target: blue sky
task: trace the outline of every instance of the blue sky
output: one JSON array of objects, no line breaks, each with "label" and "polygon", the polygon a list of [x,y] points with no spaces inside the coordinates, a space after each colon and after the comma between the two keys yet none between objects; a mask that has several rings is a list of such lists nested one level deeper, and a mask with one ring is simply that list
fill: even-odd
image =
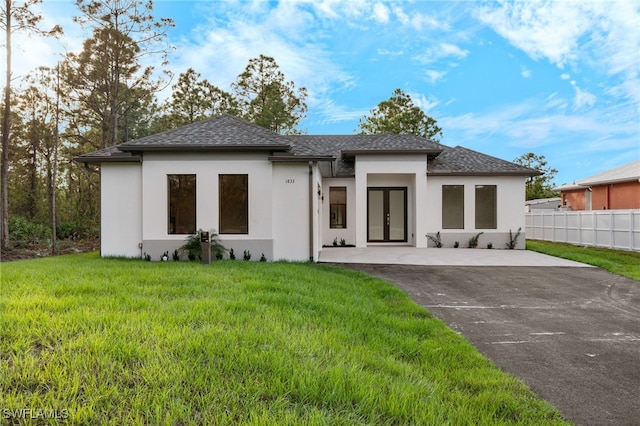
[{"label": "blue sky", "polygon": [[[168,67],[178,75],[191,66],[205,78],[226,91],[251,58],[263,54],[274,57],[287,78],[308,89],[308,115],[300,127],[310,134],[355,133],[360,118],[399,88],[410,94],[415,102],[443,128],[442,144],[453,146],[460,145],[508,160],[529,152],[545,156],[550,166],[558,170],[555,184],[568,183],[640,158],[640,1],[521,1],[517,2],[393,1],[322,0],[318,1],[155,1],[155,17],[171,17],[177,22],[167,41],[176,47]],[[70,18],[77,13],[71,0],[45,0],[41,8],[48,22],[62,24],[67,34],[60,41],[20,38],[14,60],[14,73],[17,77],[45,61],[53,61],[62,50],[78,51],[85,36]]]}]

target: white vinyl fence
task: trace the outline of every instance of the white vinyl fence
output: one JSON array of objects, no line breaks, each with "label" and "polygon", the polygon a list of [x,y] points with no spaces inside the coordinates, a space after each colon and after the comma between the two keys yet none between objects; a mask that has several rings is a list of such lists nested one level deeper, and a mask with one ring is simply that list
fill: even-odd
[{"label": "white vinyl fence", "polygon": [[525,229],[527,238],[591,246],[640,251],[640,210],[594,210],[590,211],[540,212],[526,213]]}]

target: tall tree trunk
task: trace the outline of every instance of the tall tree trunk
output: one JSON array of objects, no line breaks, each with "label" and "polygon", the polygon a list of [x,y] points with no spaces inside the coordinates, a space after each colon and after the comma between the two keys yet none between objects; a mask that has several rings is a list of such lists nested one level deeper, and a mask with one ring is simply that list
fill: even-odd
[{"label": "tall tree trunk", "polygon": [[51,242],[51,253],[56,255],[57,249],[57,207],[56,203],[57,191],[58,156],[59,138],[59,127],[60,105],[60,63],[58,63],[56,69],[56,88],[55,121],[53,156],[53,164],[51,168],[51,177],[49,189],[50,203]]},{"label": "tall tree trunk", "polygon": [[8,192],[8,168],[9,154],[10,120],[10,112],[11,57],[11,28],[12,0],[5,0],[5,14],[6,72],[6,78],[4,98],[4,110],[2,126],[2,162],[0,168],[0,180],[2,181],[1,196],[1,226],[2,230],[1,241],[2,247],[8,247],[9,243],[8,212],[9,207]]}]

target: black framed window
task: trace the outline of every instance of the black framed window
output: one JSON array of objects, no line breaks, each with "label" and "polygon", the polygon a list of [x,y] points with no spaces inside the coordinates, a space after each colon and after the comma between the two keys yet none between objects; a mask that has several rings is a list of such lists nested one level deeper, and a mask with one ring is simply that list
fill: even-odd
[{"label": "black framed window", "polygon": [[168,234],[196,234],[196,174],[173,174],[167,175],[168,185]]},{"label": "black framed window", "polygon": [[442,229],[464,229],[464,185],[442,185]]},{"label": "black framed window", "polygon": [[475,202],[475,229],[497,229],[497,185],[476,185],[475,190],[476,199]]},{"label": "black framed window", "polygon": [[248,234],[248,174],[221,174],[219,177],[219,234]]},{"label": "black framed window", "polygon": [[330,228],[347,228],[347,194],[346,187],[330,187],[329,193],[330,203]]}]

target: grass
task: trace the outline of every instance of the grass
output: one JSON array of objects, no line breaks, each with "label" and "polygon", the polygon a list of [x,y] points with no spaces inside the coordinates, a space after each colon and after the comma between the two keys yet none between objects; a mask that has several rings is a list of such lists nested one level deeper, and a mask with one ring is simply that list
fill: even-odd
[{"label": "grass", "polygon": [[616,274],[640,281],[640,253],[636,252],[603,248],[578,246],[568,244],[536,240],[527,240],[526,245],[526,249],[583,263],[600,267]]},{"label": "grass", "polygon": [[100,259],[96,253],[2,263],[0,299],[0,411],[6,420],[17,410],[58,410],[69,424],[309,424],[313,425],[400,424],[565,424],[559,413],[546,402],[537,398],[522,382],[500,371],[462,338],[409,299],[407,295],[385,282],[354,271],[312,264],[217,261],[210,266],[184,262],[155,263],[120,259]]}]

